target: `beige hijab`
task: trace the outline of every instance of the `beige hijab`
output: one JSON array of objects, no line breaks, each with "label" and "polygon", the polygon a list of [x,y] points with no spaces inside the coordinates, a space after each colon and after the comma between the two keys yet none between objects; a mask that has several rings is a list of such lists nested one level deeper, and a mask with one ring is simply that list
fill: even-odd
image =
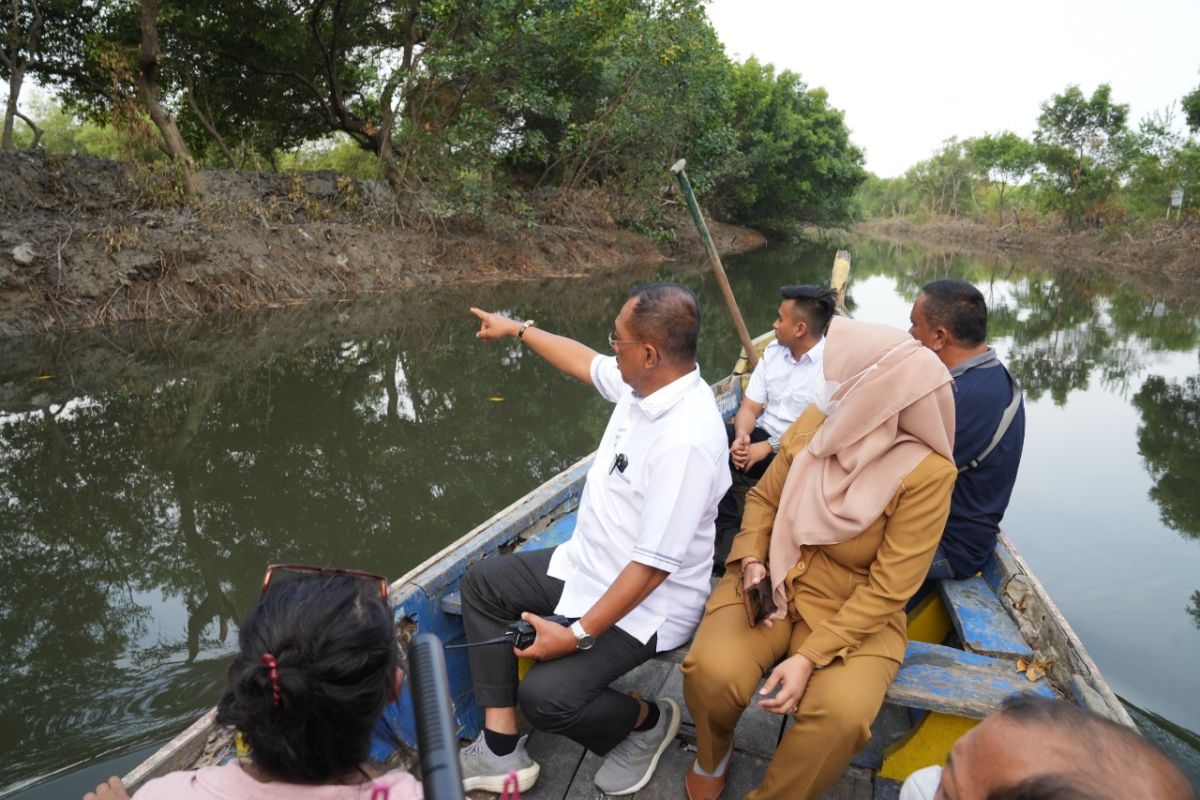
[{"label": "beige hijab", "polygon": [[837,404],[809,444],[792,462],[782,491],[770,543],[771,579],[777,605],[784,608],[785,596],[782,585],[804,545],[836,544],[857,536],[879,517],[904,477],[932,451],[952,461],[955,415],[950,374],[937,356],[906,333],[890,326],[834,317],[826,339],[823,367],[825,379],[842,383],[831,399]]}]

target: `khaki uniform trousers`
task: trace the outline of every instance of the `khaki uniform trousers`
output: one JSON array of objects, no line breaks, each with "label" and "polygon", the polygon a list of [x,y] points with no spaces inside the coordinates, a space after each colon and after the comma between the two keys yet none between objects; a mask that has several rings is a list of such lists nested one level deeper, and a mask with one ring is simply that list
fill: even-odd
[{"label": "khaki uniform trousers", "polygon": [[[896,661],[879,655],[851,655],[843,661],[837,659],[813,673],[797,710],[771,762],[762,784],[747,796],[747,800],[816,798],[840,778],[855,753],[870,739],[870,727],[900,666]],[[810,634],[809,626],[801,619],[786,618],[770,626],[748,627],[744,608],[740,604],[719,607],[704,617],[681,669],[684,676],[684,697],[697,729],[697,758],[702,769],[712,772],[732,745],[734,728],[747,705],[759,699],[753,696],[758,684],[780,658],[794,652]]]}]

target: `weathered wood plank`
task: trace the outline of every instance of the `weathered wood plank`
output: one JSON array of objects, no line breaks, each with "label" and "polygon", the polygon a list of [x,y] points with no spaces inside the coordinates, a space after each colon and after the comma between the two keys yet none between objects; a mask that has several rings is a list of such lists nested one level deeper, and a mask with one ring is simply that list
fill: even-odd
[{"label": "weathered wood plank", "polygon": [[534,730],[528,742],[529,755],[542,767],[537,783],[528,791],[521,795],[529,800],[560,800],[567,795],[586,753],[584,747],[565,737]]},{"label": "weathered wood plank", "polygon": [[997,554],[1004,548],[1005,556],[994,560],[1005,573],[999,594],[1006,607],[1011,609],[1022,632],[1042,654],[1051,659],[1050,674],[1060,685],[1068,686],[1073,674],[1078,674],[1103,700],[1108,718],[1136,730],[1136,726],[1128,712],[1102,677],[1098,668],[1069,624],[1026,563],[1009,537],[1002,532],[998,535]]},{"label": "weathered wood plank", "polygon": [[886,698],[889,702],[909,707],[927,709],[960,716],[983,718],[996,709],[1005,698],[1015,693],[1030,693],[1051,698],[1058,697],[1046,679],[1032,683],[1015,670],[1015,663],[924,642],[910,642],[902,668],[888,690]]},{"label": "weathered wood plank", "polygon": [[393,604],[403,603],[406,593],[422,589],[426,594],[439,597],[458,582],[469,565],[480,558],[494,552],[539,522],[558,507],[567,513],[577,507],[586,475],[595,453],[585,457],[544,484],[497,513],[450,545],[412,569],[392,585],[390,593]]},{"label": "weathered wood plank", "polygon": [[631,796],[636,800],[686,800],[686,791],[684,785],[684,777],[695,756],[680,743],[676,742],[668,747],[661,757],[657,768],[649,783]]},{"label": "weathered wood plank", "polygon": [[655,659],[662,662],[674,664],[681,664],[683,660],[690,648],[691,642],[687,643],[674,649],[660,652],[655,656]]},{"label": "weathered wood plank", "polygon": [[852,766],[876,771],[882,762],[885,749],[901,738],[911,730],[908,709],[889,703],[884,703],[871,726],[871,738],[861,751],[855,754],[851,761]]},{"label": "weathered wood plank", "polygon": [[1005,543],[1006,538],[998,540],[991,557],[986,561],[982,570],[982,574],[989,587],[998,597],[1002,596],[1004,586],[1008,579],[1017,574],[1021,574],[1022,570]]},{"label": "weathered wood plank", "polygon": [[[743,798],[761,784],[771,760],[738,750],[732,758],[727,775],[726,788],[722,796],[726,798]],[[679,780],[682,785],[684,777],[681,773]],[[691,767],[691,758],[686,769]],[[689,757],[695,754],[689,751]]]},{"label": "weathered wood plank", "polygon": [[656,699],[664,696],[663,687],[673,674],[679,672],[673,664],[650,660],[634,668],[613,682],[612,687],[618,691],[630,693],[636,696]]},{"label": "weathered wood plank", "polygon": [[[577,521],[578,513],[575,509],[550,523],[547,527],[527,539],[514,549],[517,551],[532,550],[554,547],[567,541],[573,533]],[[461,591],[457,590],[443,594],[439,602],[439,606],[443,613],[461,616],[462,612]]]},{"label": "weathered wood plank", "polygon": [[837,782],[821,795],[821,800],[872,800],[873,792],[873,783],[871,771],[852,767],[848,768],[846,772]]},{"label": "weathered wood plank", "polygon": [[[765,711],[752,700],[740,719],[734,733],[734,742],[735,750],[769,760],[774,754],[785,718]],[[662,696],[670,696],[679,703],[682,711],[682,722],[679,737],[690,743],[695,743],[695,723],[683,700],[682,676],[676,669],[667,680],[662,690]]]},{"label": "weathered wood plank", "polygon": [[898,800],[900,789],[902,784],[899,782],[881,778],[875,776],[874,785],[873,800]]},{"label": "weathered wood plank", "polygon": [[596,788],[594,782],[595,775],[603,762],[603,758],[587,750],[566,794],[563,796],[563,800],[597,800],[606,796]]},{"label": "weathered wood plank", "polygon": [[203,751],[210,737],[217,728],[216,721],[217,708],[212,708],[184,731],[175,737],[166,745],[123,777],[123,783],[131,795],[147,780],[174,771],[192,768],[192,763]]},{"label": "weathered wood plank", "polygon": [[996,595],[981,576],[974,576],[963,580],[944,580],[939,583],[939,590],[954,626],[964,646],[973,652],[1001,658],[1028,656],[1032,651],[1032,647],[1024,638],[1017,626]]}]

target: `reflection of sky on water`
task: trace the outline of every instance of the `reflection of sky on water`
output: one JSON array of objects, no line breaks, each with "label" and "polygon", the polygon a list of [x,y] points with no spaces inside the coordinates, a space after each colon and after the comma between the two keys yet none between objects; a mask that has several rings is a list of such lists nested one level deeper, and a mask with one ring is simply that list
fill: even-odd
[{"label": "reflection of sky on water", "polygon": [[[1149,494],[1152,483],[1138,450],[1137,433],[1142,417],[1127,399],[1141,386],[1139,379],[1125,396],[1098,389],[1072,393],[1066,406],[1056,406],[1046,398],[1027,407],[1027,437],[1021,473],[1004,525],[1102,669],[1105,678],[1118,693],[1193,730],[1200,730],[1200,634],[1184,612],[1192,592],[1200,587],[1200,543],[1166,529]],[[1158,353],[1150,370],[1176,378],[1196,373],[1193,355]]]},{"label": "reflection of sky on water", "polygon": [[[95,406],[99,403],[95,398],[85,396],[74,398],[61,405],[51,405],[50,410],[60,419],[65,421],[72,419],[81,411]],[[0,413],[0,426],[27,423],[44,412],[40,409],[4,413]]]}]

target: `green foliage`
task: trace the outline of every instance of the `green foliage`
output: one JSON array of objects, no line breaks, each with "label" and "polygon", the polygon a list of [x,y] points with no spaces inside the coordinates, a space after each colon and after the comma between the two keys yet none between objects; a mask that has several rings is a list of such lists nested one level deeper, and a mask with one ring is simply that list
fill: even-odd
[{"label": "green foliage", "polygon": [[344,134],[334,134],[323,139],[307,143],[290,151],[280,154],[275,161],[280,171],[289,172],[332,170],[352,177],[368,179],[380,177],[379,163],[375,156],[365,150]]},{"label": "green foliage", "polygon": [[953,137],[944,142],[942,148],[929,159],[918,163],[907,171],[905,177],[919,198],[921,210],[927,215],[944,215],[957,216],[965,211],[965,204],[971,195],[972,165],[965,155],[963,144]]},{"label": "green foliage", "polygon": [[1004,216],[1005,191],[1008,186],[1020,183],[1037,167],[1037,152],[1033,145],[1009,130],[995,135],[989,134],[963,142],[966,153],[979,178],[988,186],[995,185],[998,189],[999,214],[1002,220]]},{"label": "green foliage", "polygon": [[626,192],[665,184],[665,166],[685,154],[697,189],[703,193],[711,184],[710,175],[730,158],[733,143],[727,59],[698,1],[593,0],[584,3],[537,3],[523,19],[512,47],[519,65],[500,88],[495,115],[500,124],[499,143],[508,172],[514,181],[528,185],[555,183],[571,189],[587,185],[601,185]]},{"label": "green foliage", "polygon": [[1200,422],[1200,378],[1192,376],[1178,383],[1152,374],[1132,400],[1143,416],[1138,432],[1139,450],[1154,481],[1150,494],[1159,505],[1163,523],[1189,538],[1200,538],[1200,495],[1195,490],[1196,482],[1200,477],[1200,445],[1193,433]]},{"label": "green foliage", "polygon": [[799,75],[786,70],[776,75],[774,68],[753,58],[733,67],[733,115],[738,150],[736,159],[717,180],[717,197],[732,219],[787,230],[800,221],[825,222],[843,221],[852,217],[852,196],[856,187],[866,179],[861,150],[850,142],[842,112],[829,106],[824,89],[808,89]]},{"label": "green foliage", "polygon": [[917,198],[910,183],[905,178],[880,178],[869,172],[866,179],[856,191],[854,199],[857,207],[858,215],[868,218],[906,216],[918,207]]},{"label": "green foliage", "polygon": [[1075,84],[1043,104],[1034,138],[1043,169],[1038,178],[1047,205],[1065,212],[1069,225],[1076,228],[1080,223],[1103,224],[1105,205],[1117,188],[1124,166],[1122,155],[1128,151],[1123,139],[1127,134],[1128,105],[1114,103],[1111,98],[1111,86],[1102,83],[1088,99]]},{"label": "green foliage", "polygon": [[1190,130],[1194,133],[1200,133],[1200,87],[1199,87],[1183,97],[1182,102],[1186,122]]},{"label": "green foliage", "polygon": [[[862,214],[869,217],[910,216],[915,218],[969,215],[978,219],[1020,224],[1032,217],[1045,219],[1061,217],[1071,226],[1141,226],[1161,221],[1172,189],[1184,188],[1184,216],[1200,206],[1200,142],[1181,133],[1172,108],[1150,115],[1133,130],[1127,128],[1128,107],[1114,102],[1108,85],[1100,85],[1089,99],[1077,86],[1071,86],[1042,105],[1033,142],[1008,131],[959,141],[951,138],[932,157],[913,166],[902,179],[869,179],[854,197]],[[1109,235],[1118,235],[1122,227],[1111,227]]]},{"label": "green foliage", "polygon": [[[85,155],[118,160],[122,154],[123,143],[118,132],[111,127],[75,117],[55,101],[44,101],[33,104],[29,113],[43,132],[39,145],[49,153],[68,155]],[[16,141],[18,147],[28,147],[32,141],[32,132],[25,126],[17,128]],[[144,160],[152,160],[162,156],[158,151],[148,150],[139,154]]]},{"label": "green foliage", "polygon": [[[663,236],[662,190],[670,184],[665,167],[686,156],[693,185],[707,206],[743,222],[783,228],[800,221],[840,221],[851,216],[851,192],[864,178],[861,152],[850,142],[841,112],[830,107],[824,90],[807,88],[798,75],[751,62],[731,64],[704,11],[704,0],[414,0],[400,8],[382,0],[289,0],[283,2],[171,0],[160,7],[155,21],[162,52],[155,77],[158,96],[196,160],[209,167],[331,168],[357,176],[383,176],[416,207],[436,218],[503,207],[513,187],[600,188],[621,199],[622,220]],[[46,38],[57,46],[32,67],[32,74],[58,91],[68,112],[95,126],[115,128],[122,158],[143,160],[156,135],[146,121],[139,58],[142,4],[133,0],[44,0],[64,5]],[[79,150],[60,138],[50,148]]]},{"label": "green foliage", "polygon": [[1132,214],[1149,218],[1159,218],[1167,206],[1171,190],[1182,185],[1196,186],[1200,175],[1196,158],[1200,148],[1193,142],[1188,142],[1177,132],[1170,113],[1149,116],[1141,121],[1137,132],[1126,137],[1127,152],[1125,159],[1129,166],[1128,180],[1122,189],[1120,199],[1125,208]]}]

